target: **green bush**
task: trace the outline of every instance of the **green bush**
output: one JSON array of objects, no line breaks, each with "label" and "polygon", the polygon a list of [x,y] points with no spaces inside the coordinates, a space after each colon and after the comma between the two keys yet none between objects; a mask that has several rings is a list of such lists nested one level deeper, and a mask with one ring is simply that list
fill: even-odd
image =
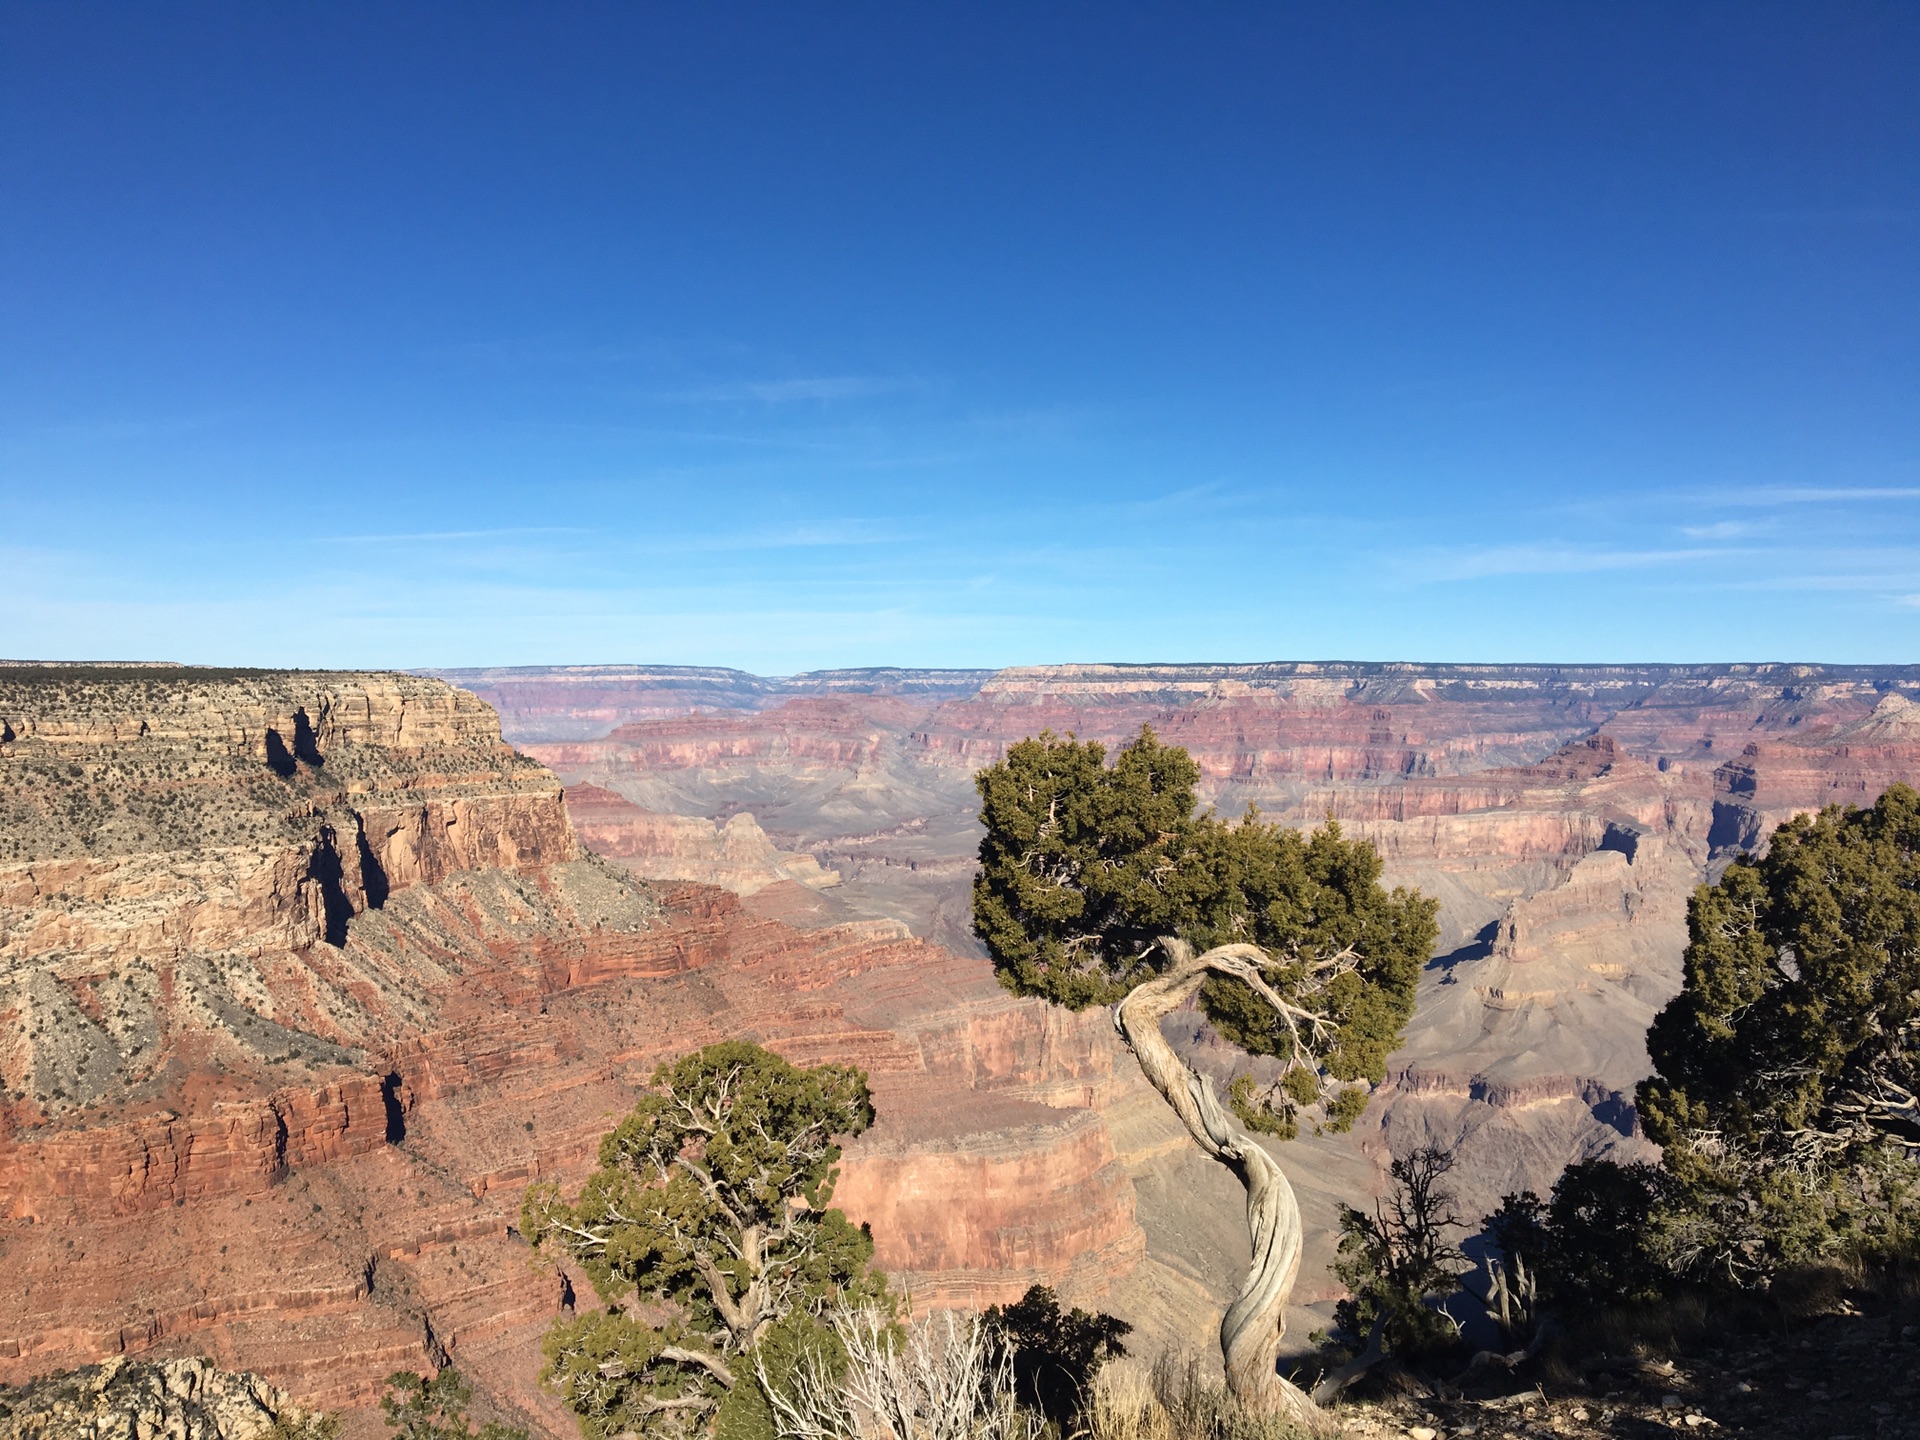
[{"label": "green bush", "polygon": [[1107,1361],[1127,1354],[1122,1341],[1133,1327],[1113,1316],[1077,1309],[1063,1311],[1053,1290],[1036,1284],[1013,1305],[989,1307],[982,1319],[995,1340],[1010,1352],[1017,1401],[1035,1411],[1065,1434],[1073,1433],[1090,1398],[1095,1378]]}]

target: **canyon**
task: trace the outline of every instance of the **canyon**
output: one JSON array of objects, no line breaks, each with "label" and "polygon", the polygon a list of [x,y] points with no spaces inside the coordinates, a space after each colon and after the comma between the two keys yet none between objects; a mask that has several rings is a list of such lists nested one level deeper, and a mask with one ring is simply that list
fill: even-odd
[{"label": "canyon", "polygon": [[[501,708],[511,738],[568,783],[570,796],[621,796],[638,811],[735,823],[749,813],[778,852],[811,854],[840,884],[763,890],[763,907],[785,898],[794,924],[888,917],[955,953],[980,954],[970,931],[970,879],[978,832],[971,776],[1019,739],[1049,730],[1118,747],[1146,725],[1196,758],[1205,802],[1229,817],[1250,809],[1295,826],[1332,820],[1375,843],[1394,882],[1440,899],[1443,938],[1386,1085],[1355,1135],[1339,1145],[1296,1142],[1311,1217],[1330,1224],[1333,1202],[1316,1192],[1357,1182],[1360,1196],[1378,1189],[1386,1157],[1429,1140],[1453,1150],[1462,1207],[1480,1214],[1516,1188],[1544,1189],[1572,1159],[1650,1155],[1633,1119],[1632,1088],[1648,1067],[1642,1037],[1654,1013],[1678,989],[1689,894],[1790,815],[1829,803],[1869,804],[1888,783],[1920,775],[1920,668],[1784,665],[1576,666],[1281,663],[1259,665],[1057,665],[985,673],[823,672],[777,681],[719,671],[581,668],[440,672]],[[1189,1172],[1169,1194],[1201,1194],[1225,1210],[1173,1219],[1143,1198],[1149,1270],[1162,1259],[1219,1294],[1237,1253],[1235,1197]],[[1247,1066],[1192,1019],[1182,1040],[1190,1057],[1227,1075]],[[587,695],[605,734],[591,739],[565,718]],[[1140,1195],[1163,1183],[1144,1159],[1134,1166]]]},{"label": "canyon", "polygon": [[844,1164],[840,1202],[875,1226],[884,1261],[926,1306],[1008,1298],[1042,1279],[1100,1295],[1144,1250],[1128,1174],[1096,1109],[1125,1086],[1099,1018],[1063,1016],[1000,992],[981,963],[917,941],[900,922],[868,919],[797,930],[709,883],[649,883],[580,847],[556,778],[502,743],[490,708],[439,681],[392,675],[233,675],[0,668],[0,1296],[0,1384],[121,1356],[198,1355],[270,1378],[306,1406],[343,1410],[365,1429],[385,1374],[455,1360],[475,1378],[488,1411],[548,1434],[571,1433],[571,1421],[537,1385],[539,1338],[586,1282],[537,1263],[516,1234],[519,1194],[536,1177],[574,1185],[658,1062],[722,1037],[754,1038],[805,1064],[832,1058],[869,1070],[882,1120]]},{"label": "canyon", "polygon": [[[1133,1321],[1144,1346],[1204,1344],[1247,1251],[1237,1184],[1198,1157],[1097,1013],[1070,1015],[1002,992],[969,930],[974,771],[1045,728],[1120,745],[1146,724],[1195,755],[1209,805],[1305,825],[1333,818],[1379,847],[1390,878],[1440,898],[1445,933],[1391,1074],[1356,1133],[1284,1146],[1312,1234],[1291,1333],[1325,1321],[1334,1207],[1376,1194],[1388,1157],[1430,1139],[1454,1149],[1463,1211],[1472,1214],[1590,1154],[1647,1155],[1631,1114],[1646,1022],[1678,985],[1687,895],[1788,815],[1920,774],[1920,667],[1064,666],[1004,671],[837,671],[773,680],[715,668],[563,667],[408,675],[0,665],[0,1384],[119,1356],[207,1356],[369,1428],[383,1375],[453,1360],[478,1384],[482,1412],[558,1436],[573,1425],[537,1384],[539,1336],[588,1287],[530,1255],[516,1231],[519,1194],[534,1178],[578,1183],[603,1135],[661,1060],[721,1037],[751,1038],[803,1063],[856,1062],[871,1074],[880,1120],[847,1153],[835,1202],[872,1226],[880,1259],[919,1308],[1004,1301],[1039,1281]],[[1223,1078],[1246,1065],[1191,1014],[1177,1023],[1184,1053]]]}]

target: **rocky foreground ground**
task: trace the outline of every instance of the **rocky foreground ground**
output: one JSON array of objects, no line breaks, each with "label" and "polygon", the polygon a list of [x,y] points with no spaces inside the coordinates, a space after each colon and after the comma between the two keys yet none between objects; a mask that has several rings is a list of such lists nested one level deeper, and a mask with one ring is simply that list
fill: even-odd
[{"label": "rocky foreground ground", "polygon": [[1551,1436],[1636,1440],[1678,1433],[1764,1437],[1768,1440],[1912,1440],[1920,1435],[1920,1305],[1877,1316],[1836,1315],[1783,1333],[1736,1335],[1667,1360],[1594,1357],[1572,1371],[1558,1366],[1538,1377],[1536,1387],[1490,1398],[1439,1398],[1409,1392],[1360,1401],[1340,1412],[1343,1433],[1356,1437],[1476,1437],[1480,1440],[1537,1440]]},{"label": "rocky foreground ground", "polygon": [[290,1404],[285,1394],[255,1374],[223,1372],[199,1357],[157,1363],[116,1360],[46,1377],[21,1387],[0,1387],[0,1440],[169,1440],[260,1440],[273,1432],[277,1421],[288,1440],[301,1433],[306,1414]]},{"label": "rocky foreground ground", "polygon": [[[1644,1440],[1675,1435],[1763,1437],[1767,1440],[1909,1440],[1920,1435],[1920,1306],[1876,1316],[1838,1315],[1787,1332],[1729,1337],[1670,1360],[1594,1357],[1574,1369],[1551,1365],[1527,1388],[1471,1397],[1449,1388],[1442,1399],[1406,1381],[1383,1383],[1384,1394],[1342,1404],[1330,1416],[1343,1440],[1548,1440]],[[307,1416],[258,1375],[227,1373],[196,1357],[159,1363],[117,1360],[0,1391],[0,1440],[263,1440],[278,1422],[296,1435]]]}]

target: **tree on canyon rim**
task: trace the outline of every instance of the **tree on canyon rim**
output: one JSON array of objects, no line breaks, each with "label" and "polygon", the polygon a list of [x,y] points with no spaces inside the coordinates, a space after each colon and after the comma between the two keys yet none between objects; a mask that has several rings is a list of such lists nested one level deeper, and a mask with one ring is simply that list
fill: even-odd
[{"label": "tree on canyon rim", "polygon": [[[1232,1171],[1246,1188],[1253,1265],[1219,1327],[1229,1386],[1240,1404],[1258,1413],[1311,1414],[1312,1400],[1278,1374],[1277,1357],[1304,1240],[1297,1203],[1284,1173],[1253,1133],[1291,1140],[1303,1122],[1328,1131],[1352,1127],[1412,1014],[1417,979],[1437,937],[1435,901],[1380,884],[1381,863],[1370,843],[1345,839],[1334,822],[1309,834],[1261,822],[1253,811],[1237,824],[1196,812],[1197,767],[1183,748],[1162,745],[1146,728],[1108,766],[1103,746],[1045,734],[1021,742],[976,778],[986,830],[974,892],[974,924],[1007,988],[1072,1008],[1107,1005],[1145,1075],[1182,1120],[1200,1150]],[[1243,1074],[1222,1101],[1208,1078],[1182,1063],[1161,1032],[1162,1017],[1196,997],[1216,1030],[1251,1054],[1278,1058],[1278,1079],[1263,1089]]]},{"label": "tree on canyon rim", "polygon": [[829,1064],[805,1070],[748,1042],[723,1042],[659,1067],[635,1108],[602,1142],[597,1169],[571,1205],[552,1184],[530,1188],[521,1212],[524,1232],[532,1244],[556,1249],[580,1264],[607,1306],[556,1325],[546,1338],[544,1381],[558,1390],[594,1440],[629,1432],[662,1436],[691,1434],[718,1417],[725,1431],[756,1429],[748,1413],[764,1407],[748,1356],[765,1347],[790,1353],[829,1304],[886,1304],[885,1280],[870,1269],[872,1239],[828,1205],[837,1175],[838,1139],[866,1130],[875,1117],[865,1076],[857,1069]]},{"label": "tree on canyon rim", "polygon": [[1886,1255],[1920,1243],[1920,975],[1920,793],[1895,784],[1869,810],[1830,808],[1780,825],[1763,857],[1736,859],[1716,884],[1698,888],[1690,904],[1682,991],[1657,1017],[1647,1036],[1655,1073],[1638,1088],[1638,1113],[1682,1191],[1667,1236],[1673,1268],[1693,1278],[1739,1286],[1762,1284],[1780,1267],[1842,1253]]}]

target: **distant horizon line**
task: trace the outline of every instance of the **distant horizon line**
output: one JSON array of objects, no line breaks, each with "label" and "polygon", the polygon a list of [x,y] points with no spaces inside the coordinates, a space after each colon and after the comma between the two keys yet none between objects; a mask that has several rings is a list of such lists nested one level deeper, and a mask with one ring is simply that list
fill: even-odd
[{"label": "distant horizon line", "polygon": [[151,659],[0,659],[0,670],[71,669],[289,674],[356,674],[393,673],[435,677],[533,674],[733,676],[771,682],[816,678],[903,675],[986,677],[1008,673],[1059,671],[1184,672],[1195,675],[1255,672],[1304,674],[1369,672],[1474,674],[1492,672],[1629,673],[1764,673],[1793,672],[1860,677],[1898,672],[1920,677],[1920,662],[1838,662],[1801,660],[1621,661],[1464,661],[1323,659],[1305,660],[1061,661],[990,666],[888,664],[826,667],[768,674],[732,666],[627,661],[415,666],[269,665]]}]

